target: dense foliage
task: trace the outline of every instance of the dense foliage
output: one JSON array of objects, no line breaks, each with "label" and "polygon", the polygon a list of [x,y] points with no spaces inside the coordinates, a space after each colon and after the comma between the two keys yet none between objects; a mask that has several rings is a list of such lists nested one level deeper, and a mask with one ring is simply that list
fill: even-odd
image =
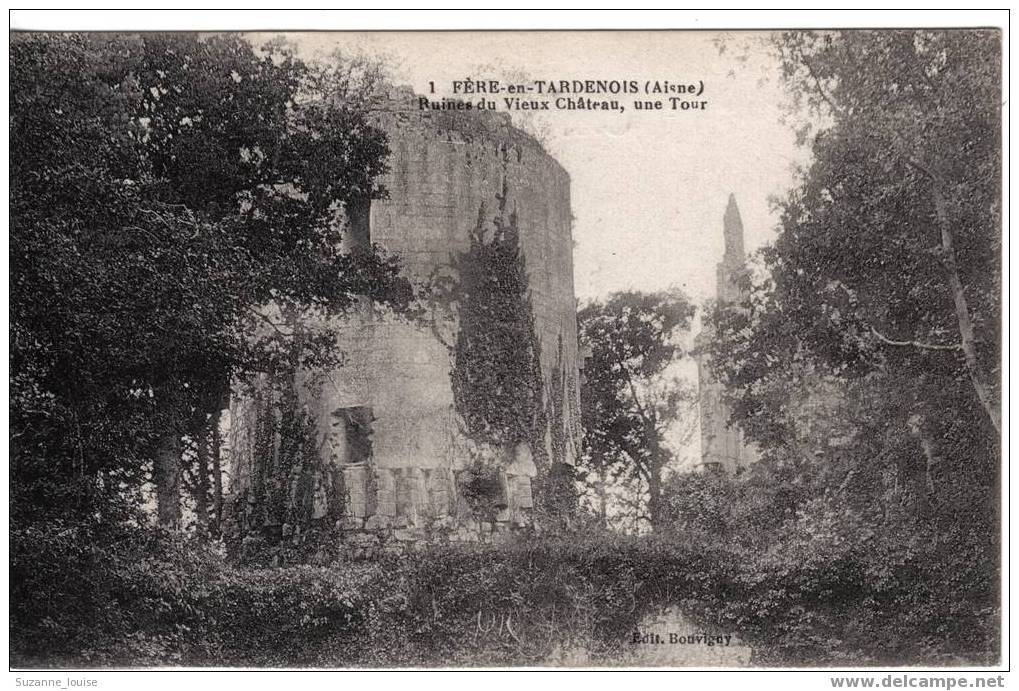
[{"label": "dense foliage", "polygon": [[[632,662],[631,636],[645,618],[675,605],[707,630],[730,631],[754,646],[756,664],[991,664],[999,657],[1000,451],[1000,47],[995,33],[916,32],[785,33],[776,43],[798,112],[819,116],[820,130],[803,132],[814,159],[783,203],[778,240],[762,253],[765,272],[745,274],[747,300],[709,314],[714,339],[705,351],[727,389],[734,420],[762,451],[762,459],[741,476],[663,473],[672,458],[667,440],[693,397],[672,376],[694,308],[683,295],[623,293],[586,305],[577,317],[582,340],[590,348],[583,393],[583,487],[592,491],[589,516],[557,534],[492,545],[437,546],[352,564],[323,549],[310,559],[327,567],[247,568],[217,555],[220,519],[217,419],[228,383],[259,374],[278,384],[289,415],[261,415],[255,439],[277,476],[256,465],[251,505],[264,525],[308,526],[317,451],[307,446],[306,417],[288,397],[297,368],[334,362],[335,345],[321,318],[364,296],[403,307],[410,297],[395,261],[372,250],[341,251],[344,205],[379,196],[387,148],[343,66],[308,66],[279,44],[257,49],[236,36],[15,35],[11,49],[11,435],[10,634],[13,664],[343,666],[607,664]],[[467,432],[506,463],[522,442],[538,455],[539,483],[560,482],[542,454],[565,455],[568,378],[560,341],[557,366],[543,382],[523,259],[504,188],[493,229],[483,213],[447,293],[459,317],[452,387]],[[181,479],[194,488],[196,514],[215,519],[193,539],[179,528]],[[624,537],[605,528],[626,511],[654,534]],[[145,488],[155,483],[162,529],[150,525]],[[610,508],[604,489],[612,483],[620,501]],[[241,544],[258,564],[260,544]],[[494,478],[477,473],[479,492]]]},{"label": "dense foliage", "polygon": [[542,420],[543,410],[539,342],[536,335],[525,264],[521,249],[516,213],[507,209],[508,190],[504,182],[498,209],[490,225],[482,206],[477,224],[471,234],[469,248],[453,262],[457,280],[450,284],[449,299],[455,302],[458,325],[452,374],[452,386],[457,411],[463,417],[468,437],[500,448],[522,442],[530,443],[543,434]]},{"label": "dense foliage", "polygon": [[[931,642],[966,622],[970,636],[959,635],[959,647],[996,649],[1000,556],[999,470],[1000,242],[998,169],[1000,165],[999,46],[995,33],[915,32],[787,33],[778,43],[796,104],[817,110],[825,124],[811,136],[813,163],[782,204],[778,240],[761,252],[765,273],[745,276],[748,299],[712,314],[717,336],[710,349],[716,370],[726,384],[733,417],[765,455],[752,479],[710,491],[695,480],[676,497],[686,523],[695,522],[696,506],[712,506],[716,530],[748,545],[748,554],[801,548],[803,560],[817,558],[808,548],[830,541],[859,552],[868,572],[882,573],[904,589],[872,603],[901,622],[900,636]],[[731,518],[727,504],[749,498],[758,515]],[[873,625],[873,613],[859,612],[856,624],[863,632]],[[860,601],[855,586],[843,594],[847,601]],[[943,621],[919,622],[941,610]]]},{"label": "dense foliage", "polygon": [[[632,635],[644,618],[672,605],[680,606],[703,631],[734,631],[755,649],[755,664],[867,665],[872,664],[988,664],[989,618],[970,601],[955,603],[938,598],[928,579],[922,549],[888,560],[888,535],[860,543],[846,537],[854,526],[830,511],[818,516],[811,530],[770,550],[748,554],[743,545],[701,535],[629,538],[598,533],[493,546],[463,545],[341,566],[238,569],[173,537],[131,532],[111,538],[65,525],[17,536],[12,553],[12,660],[16,666],[40,662],[68,665],[364,666],[585,665],[635,663]],[[729,509],[756,508],[743,489],[729,488],[722,497]],[[742,527],[725,515],[731,528]]]},{"label": "dense foliage", "polygon": [[547,377],[542,372],[542,343],[537,333],[524,254],[521,247],[516,210],[509,210],[509,185],[504,178],[494,218],[489,219],[483,204],[466,250],[453,257],[451,276],[439,271],[433,278],[434,295],[452,308],[457,327],[455,341],[450,347],[452,359],[451,382],[455,407],[471,444],[472,469],[461,476],[461,490],[471,499],[489,500],[499,492],[497,473],[521,458],[523,448],[537,471],[533,479],[537,511],[545,523],[568,522],[577,504],[571,467],[567,463],[567,388],[572,384],[566,371],[561,333],[556,345],[556,360]]},{"label": "dense foliage", "polygon": [[[257,49],[238,36],[144,35],[36,35],[13,36],[11,48],[11,402],[13,513],[15,522],[99,511],[112,519],[118,507],[138,507],[137,491],[150,479],[157,487],[161,523],[179,524],[181,459],[204,458],[231,378],[333,359],[333,336],[299,317],[342,309],[359,294],[400,303],[407,299],[408,285],[396,277],[397,263],[370,250],[349,254],[340,251],[339,218],[347,201],[383,195],[375,180],[388,152],[384,134],[328,90],[329,73],[319,74],[280,45]],[[208,485],[210,467],[196,475]]]}]

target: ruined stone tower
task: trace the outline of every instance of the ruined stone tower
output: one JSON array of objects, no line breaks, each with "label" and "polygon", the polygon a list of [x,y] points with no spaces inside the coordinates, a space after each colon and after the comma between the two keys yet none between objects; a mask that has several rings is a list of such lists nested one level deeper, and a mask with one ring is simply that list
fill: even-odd
[{"label": "ruined stone tower", "polygon": [[[542,438],[500,449],[486,449],[468,435],[450,383],[454,360],[451,348],[459,329],[455,310],[427,304],[425,318],[410,320],[363,305],[333,324],[345,362],[331,371],[298,373],[296,408],[305,416],[308,433],[300,470],[280,468],[282,438],[260,419],[281,426],[280,402],[267,395],[236,395],[231,407],[230,434],[233,510],[239,533],[299,543],[310,529],[329,534],[343,552],[361,556],[421,541],[480,540],[534,527],[536,507],[553,476],[569,477],[579,443],[576,308],[573,287],[569,174],[532,138],[512,126],[506,114],[420,111],[412,94],[404,89],[391,96],[376,118],[390,138],[389,171],[382,181],[389,198],[348,208],[347,243],[376,243],[401,258],[406,276],[422,289],[438,276],[451,274],[453,259],[466,251],[479,224],[491,228],[497,209],[514,212],[525,266],[540,366],[545,431]],[[307,514],[288,522],[285,511],[267,519],[257,504],[266,495],[265,476],[274,472],[291,474],[274,481],[291,504],[305,504]]]},{"label": "ruined stone tower", "polygon": [[[729,424],[730,410],[723,400],[723,385],[714,377],[705,347],[714,335],[711,329],[707,327],[697,336],[696,345],[698,368],[699,402],[701,437],[701,468],[725,472],[731,475],[740,472],[757,459],[756,450],[744,441],[742,432],[737,426]],[[742,221],[734,195],[730,194],[723,218],[724,254],[722,260],[716,267],[716,298],[719,303],[736,303],[746,296],[738,280],[745,268],[745,257]]]}]

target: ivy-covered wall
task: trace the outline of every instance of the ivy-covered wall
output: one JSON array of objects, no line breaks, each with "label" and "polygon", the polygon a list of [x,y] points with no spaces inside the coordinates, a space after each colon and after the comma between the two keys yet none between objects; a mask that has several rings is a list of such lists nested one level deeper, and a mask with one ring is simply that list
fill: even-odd
[{"label": "ivy-covered wall", "polygon": [[[295,549],[317,531],[336,533],[345,553],[361,556],[426,540],[487,540],[520,529],[532,529],[550,487],[550,476],[569,478],[578,439],[577,353],[568,175],[538,144],[493,113],[482,128],[419,112],[398,95],[380,117],[391,136],[390,171],[382,181],[390,196],[369,209],[371,240],[403,258],[406,272],[422,291],[425,317],[411,320],[364,306],[333,324],[343,353],[343,366],[325,373],[296,373],[294,392],[260,404],[274,411],[258,413],[250,396],[238,396],[230,416],[235,516],[254,516],[236,523],[238,535],[248,535],[249,552],[261,547],[255,532],[271,542],[277,533]],[[255,497],[262,467],[284,468],[277,459],[285,448],[301,448],[323,464],[302,481],[304,513],[293,513],[304,525],[273,526],[259,520],[265,509],[236,511],[239,497]],[[453,304],[431,290],[438,277],[480,285],[493,277],[489,270],[469,271],[490,261],[503,261],[516,283],[511,291],[476,289],[472,305]],[[510,382],[482,365],[506,358],[525,363]],[[494,392],[490,397],[468,401],[459,382]],[[477,459],[497,454],[498,473],[484,473]],[[485,347],[477,337],[479,326],[501,333]],[[304,439],[284,440],[283,428],[303,432]],[[364,440],[354,419],[365,419],[369,437]],[[301,424],[290,422],[288,405],[300,412]],[[331,551],[309,548],[314,558],[330,558]],[[279,429],[270,435],[264,428],[267,418]],[[489,326],[475,323],[486,309]],[[259,435],[272,441],[267,447],[254,442]]]}]

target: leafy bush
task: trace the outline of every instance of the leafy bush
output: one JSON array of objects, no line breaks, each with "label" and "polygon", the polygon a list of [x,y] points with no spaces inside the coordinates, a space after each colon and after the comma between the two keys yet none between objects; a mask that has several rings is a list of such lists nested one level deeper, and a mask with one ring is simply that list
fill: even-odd
[{"label": "leafy bush", "polygon": [[[756,661],[789,664],[957,664],[968,662],[990,663],[997,657],[999,628],[996,536],[977,520],[967,526],[940,523],[895,502],[888,506],[861,502],[858,494],[843,492],[812,493],[778,483],[769,462],[764,460],[740,478],[705,474],[677,477],[667,493],[672,530],[662,539],[694,541],[713,546],[735,561],[730,594],[725,600],[698,602],[704,616],[758,644]],[[723,565],[717,562],[712,568],[724,573]]]}]

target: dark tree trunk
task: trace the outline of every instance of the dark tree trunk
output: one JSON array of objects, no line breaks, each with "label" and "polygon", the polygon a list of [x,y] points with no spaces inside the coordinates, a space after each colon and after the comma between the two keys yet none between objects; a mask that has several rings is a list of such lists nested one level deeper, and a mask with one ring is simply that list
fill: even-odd
[{"label": "dark tree trunk", "polygon": [[599,486],[598,490],[599,500],[599,509],[601,522],[604,529],[608,529],[607,506],[607,477],[608,473],[606,467],[601,467],[599,474]]},{"label": "dark tree trunk", "polygon": [[662,508],[661,504],[662,496],[661,480],[662,468],[662,450],[656,421],[653,417],[645,421],[645,432],[648,443],[649,456],[647,460],[647,476],[649,497],[648,502],[648,511],[652,529],[655,533],[661,529],[662,519]]},{"label": "dark tree trunk", "polygon": [[182,448],[180,435],[172,429],[162,434],[157,446],[154,461],[154,482],[156,489],[158,523],[162,526],[174,530],[179,529],[181,518],[180,495],[181,467],[181,454]]},{"label": "dark tree trunk", "polygon": [[933,179],[933,191],[936,215],[941,237],[941,259],[946,271],[948,284],[952,296],[961,339],[961,346],[967,371],[978,399],[996,432],[1000,435],[1001,431],[1000,410],[978,360],[976,349],[976,339],[967,301],[959,273],[955,254],[954,241],[940,179]]},{"label": "dark tree trunk", "polygon": [[661,486],[660,469],[656,460],[649,469],[648,478],[648,483],[649,497],[648,508],[652,530],[656,532],[660,530],[662,521],[661,510]]},{"label": "dark tree trunk", "polygon": [[200,427],[196,440],[196,472],[195,495],[196,517],[196,533],[199,540],[204,542],[209,534],[209,488],[210,426],[207,422]]},{"label": "dark tree trunk", "polygon": [[221,536],[223,513],[223,492],[221,458],[221,446],[220,425],[221,411],[216,411],[211,420],[212,447],[211,452],[211,469],[213,485],[212,490],[212,500],[213,506],[210,531],[213,536],[217,537]]}]

